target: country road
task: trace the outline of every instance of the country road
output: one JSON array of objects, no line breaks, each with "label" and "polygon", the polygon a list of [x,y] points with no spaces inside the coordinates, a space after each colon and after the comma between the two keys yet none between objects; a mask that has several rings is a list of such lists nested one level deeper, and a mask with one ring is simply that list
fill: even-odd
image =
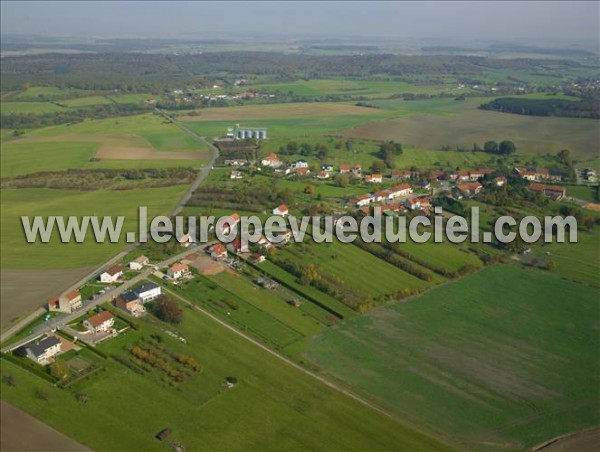
[{"label": "country road", "polygon": [[64,315],[59,315],[34,329],[32,334],[21,340],[3,348],[3,353],[16,349],[20,346],[32,341],[41,336],[50,332],[54,329],[59,328],[72,322],[86,313],[92,310],[97,306],[104,303],[109,302],[128,289],[136,285],[146,278],[155,271],[154,267],[162,268],[168,266],[190,254],[197,251],[196,246],[191,249],[187,249],[183,252],[169,258],[161,262],[152,265],[131,279],[116,288],[96,297],[93,301],[85,303],[82,308],[70,314]]},{"label": "country road", "polygon": [[[174,216],[180,213],[193,193],[209,174],[213,168],[218,156],[218,149],[205,139],[206,138],[189,129],[161,110],[156,108],[156,112],[172,123],[177,127],[197,140],[209,146],[213,151],[213,156],[210,162],[205,166],[200,169],[198,175],[172,211],[171,216]],[[140,245],[139,242],[129,246],[123,251],[100,265],[64,290],[60,293],[66,293],[78,289],[95,276],[100,273],[105,269],[116,263]],[[5,341],[21,330],[34,319],[41,315],[40,308],[27,315],[22,319],[8,328],[0,334],[0,343]]]}]

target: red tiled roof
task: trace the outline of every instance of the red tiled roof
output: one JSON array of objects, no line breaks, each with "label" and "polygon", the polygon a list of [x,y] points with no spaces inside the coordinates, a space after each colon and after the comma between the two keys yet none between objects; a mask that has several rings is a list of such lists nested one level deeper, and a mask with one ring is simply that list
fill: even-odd
[{"label": "red tiled roof", "polygon": [[73,290],[65,295],[65,296],[69,301],[74,299],[80,296],[80,294],[78,290]]},{"label": "red tiled roof", "polygon": [[113,276],[121,272],[122,270],[120,266],[118,265],[112,265],[107,271],[107,273],[112,276]]},{"label": "red tiled roof", "polygon": [[170,269],[172,273],[178,272],[190,270],[187,264],[180,263],[176,263],[172,265]]},{"label": "red tiled roof", "polygon": [[288,207],[287,206],[282,204],[283,205],[279,205],[278,208],[280,212],[288,211]]},{"label": "red tiled roof", "polygon": [[211,253],[220,254],[222,254],[226,252],[226,249],[224,245],[220,243],[217,243],[211,247]]},{"label": "red tiled roof", "polygon": [[534,191],[550,191],[563,193],[565,190],[565,188],[561,186],[549,185],[542,184],[538,183],[531,183],[529,186],[530,189]]},{"label": "red tiled roof", "polygon": [[271,153],[269,154],[264,158],[267,159],[277,159],[277,155],[275,153]]},{"label": "red tiled roof", "polygon": [[94,315],[88,319],[88,321],[93,327],[97,327],[104,323],[105,322],[113,318],[112,312],[108,311],[102,311],[102,312]]}]

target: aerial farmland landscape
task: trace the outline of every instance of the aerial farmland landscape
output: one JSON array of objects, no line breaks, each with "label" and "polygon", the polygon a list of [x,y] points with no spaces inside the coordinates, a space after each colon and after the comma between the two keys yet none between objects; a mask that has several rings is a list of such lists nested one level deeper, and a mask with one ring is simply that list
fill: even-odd
[{"label": "aerial farmland landscape", "polygon": [[1,451],[210,451],[253,450],[597,451],[600,443],[600,2],[65,2],[5,1],[1,2],[0,89],[0,384]]}]

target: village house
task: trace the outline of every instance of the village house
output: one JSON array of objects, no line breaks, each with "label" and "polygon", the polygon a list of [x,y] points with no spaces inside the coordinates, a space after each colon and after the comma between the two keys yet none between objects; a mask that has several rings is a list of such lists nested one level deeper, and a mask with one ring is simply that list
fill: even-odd
[{"label": "village house", "polygon": [[99,280],[103,283],[111,283],[115,282],[124,275],[122,269],[119,265],[113,265],[108,269],[100,275]]},{"label": "village house", "polygon": [[478,182],[469,182],[471,183],[466,183],[458,185],[457,188],[459,192],[463,195],[475,195],[479,193],[480,193],[483,188],[483,186]]},{"label": "village house", "polygon": [[148,282],[138,287],[134,288],[131,292],[135,294],[143,304],[144,303],[154,300],[162,294],[161,287],[157,284],[153,282]]},{"label": "village house", "polygon": [[424,190],[428,190],[431,189],[431,184],[430,182],[425,180],[421,180],[414,183],[415,186],[419,188]]},{"label": "village house", "polygon": [[248,162],[248,161],[244,159],[229,159],[224,161],[224,165],[229,166],[244,166],[249,163]]},{"label": "village house", "polygon": [[388,199],[391,200],[395,199],[399,197],[406,197],[410,195],[413,191],[410,185],[406,184],[402,184],[391,187],[387,190],[388,194]]},{"label": "village house", "polygon": [[283,165],[281,166],[274,169],[276,170],[274,170],[276,174],[284,175],[288,175],[292,173],[292,169],[290,167],[284,166]]},{"label": "village house", "polygon": [[321,168],[322,170],[328,172],[333,172],[334,170],[334,169],[333,165],[326,163],[321,166]]},{"label": "village house", "polygon": [[566,196],[566,191],[565,187],[553,185],[548,185],[537,183],[532,183],[529,185],[529,189],[535,192],[540,193],[551,198],[555,200],[559,200]]},{"label": "village house", "polygon": [[82,306],[82,299],[80,294],[78,290],[74,290],[55,298],[48,303],[48,307],[49,311],[55,311],[67,313],[71,313],[81,308]]},{"label": "village house", "polygon": [[259,253],[253,253],[250,257],[249,259],[254,263],[257,264],[264,262],[266,260],[265,256]]},{"label": "village house", "polygon": [[227,258],[227,251],[226,247],[222,244],[221,243],[217,243],[209,248],[209,251],[212,258],[216,260],[221,260]]},{"label": "village house", "polygon": [[138,297],[134,292],[129,291],[124,293],[123,293],[114,300],[114,305],[118,308],[123,310],[135,317],[140,317],[145,313],[145,309],[141,301]]},{"label": "village house", "polygon": [[468,170],[459,170],[454,173],[456,182],[465,182],[470,180],[470,174]]},{"label": "village house", "polygon": [[295,169],[304,168],[308,168],[309,166],[308,162],[304,160],[299,160],[290,164],[290,168]]},{"label": "village house", "polygon": [[230,213],[229,218],[227,218],[223,223],[222,230],[224,234],[229,234],[234,227],[239,223],[241,219],[240,215],[236,212],[235,212],[231,214]]},{"label": "village house", "polygon": [[268,249],[274,246],[273,243],[270,242],[267,237],[263,235],[260,238],[257,242],[257,246],[260,248]]},{"label": "village house", "polygon": [[300,167],[295,169],[295,175],[301,177],[309,176],[310,172],[309,168],[305,167]]},{"label": "village house", "polygon": [[412,211],[417,210],[426,211],[428,214],[428,210],[431,206],[431,202],[430,198],[424,197],[420,198],[416,197],[408,197],[404,202],[404,206],[408,209]]},{"label": "village house", "polygon": [[357,177],[361,177],[362,175],[362,169],[361,165],[356,164],[351,170],[352,174]]},{"label": "village house", "polygon": [[243,174],[242,172],[237,170],[234,170],[230,172],[230,179],[243,179]]},{"label": "village house", "polygon": [[264,157],[261,161],[261,165],[267,167],[275,168],[280,166],[284,163],[277,157],[277,155],[273,153],[271,153]]},{"label": "village house", "polygon": [[502,176],[499,176],[493,179],[494,182],[497,187],[501,187],[505,185],[506,183],[506,177]]},{"label": "village house", "polygon": [[355,205],[357,207],[363,207],[367,206],[372,203],[375,202],[375,198],[373,195],[369,194],[363,194],[365,195],[360,195],[350,201],[349,204]]},{"label": "village house", "polygon": [[411,179],[411,171],[407,170],[396,170],[396,169],[391,171],[391,179],[394,180],[400,180]]},{"label": "village house", "polygon": [[484,177],[485,175],[493,173],[491,169],[482,168],[484,169],[479,169],[470,171],[469,173],[470,177],[470,181],[476,181],[480,178]]},{"label": "village house", "polygon": [[180,245],[187,248],[188,247],[193,244],[192,236],[191,238],[190,234],[184,234],[184,235],[180,237],[177,239]]},{"label": "village house", "polygon": [[368,175],[365,177],[365,181],[368,183],[380,183],[383,181],[383,177],[382,174],[376,173],[375,174],[369,175]]},{"label": "village house", "polygon": [[83,324],[91,333],[95,334],[110,331],[114,325],[114,317],[110,311],[103,311],[99,313],[92,316],[84,321]]},{"label": "village house", "polygon": [[317,175],[316,178],[320,180],[324,180],[329,178],[330,176],[330,174],[326,171],[322,170],[324,171],[320,171]]},{"label": "village house", "polygon": [[552,173],[549,169],[545,168],[537,168],[521,169],[515,167],[512,172],[524,179],[531,181],[540,181],[544,180],[557,181],[562,181],[562,177],[560,174],[556,174]]},{"label": "village house", "polygon": [[350,165],[344,164],[342,165],[340,165],[340,174],[343,174],[350,173],[351,168]]},{"label": "village house", "polygon": [[148,265],[149,261],[149,258],[143,255],[141,255],[132,261],[128,264],[130,269],[133,270],[142,270],[145,265]]},{"label": "village house", "polygon": [[61,340],[55,336],[49,336],[41,340],[30,343],[24,346],[24,351],[26,356],[33,361],[41,365],[46,365],[53,361],[55,356],[57,356],[61,351]]},{"label": "village house", "polygon": [[228,251],[234,254],[245,253],[249,252],[249,248],[248,243],[247,241],[242,241],[242,240],[238,238],[236,239],[230,243],[228,243],[226,247]]},{"label": "village house", "polygon": [[288,208],[286,205],[282,204],[277,207],[272,211],[273,215],[287,216],[289,213]]},{"label": "village house", "polygon": [[190,270],[187,264],[179,263],[174,263],[167,271],[167,275],[171,278],[177,280],[189,274]]}]

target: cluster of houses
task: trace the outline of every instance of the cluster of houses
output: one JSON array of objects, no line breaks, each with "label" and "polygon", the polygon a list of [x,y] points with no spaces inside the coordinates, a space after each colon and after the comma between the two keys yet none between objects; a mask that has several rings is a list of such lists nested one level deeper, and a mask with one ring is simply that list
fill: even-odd
[{"label": "cluster of houses", "polygon": [[546,168],[530,168],[526,169],[514,167],[513,172],[514,174],[519,176],[524,179],[534,182],[545,181],[554,181],[558,182],[562,181],[562,175],[554,173]]},{"label": "cluster of houses", "polygon": [[[232,94],[199,94],[175,89],[169,97],[172,102],[179,104],[194,104],[199,102],[206,103],[210,103],[220,101],[224,101],[245,100],[257,98],[275,98],[274,94],[263,93],[253,90],[248,90],[244,92]],[[214,84],[213,89],[219,89],[220,87]]]}]

